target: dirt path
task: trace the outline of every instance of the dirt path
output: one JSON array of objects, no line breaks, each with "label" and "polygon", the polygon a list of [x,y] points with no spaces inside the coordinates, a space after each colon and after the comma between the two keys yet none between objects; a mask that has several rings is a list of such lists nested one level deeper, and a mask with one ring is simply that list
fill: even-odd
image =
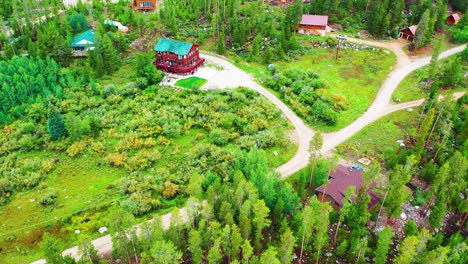
[{"label": "dirt path", "polygon": [[[295,128],[298,139],[299,147],[294,157],[287,162],[276,169],[281,175],[283,179],[288,177],[306,166],[309,161],[309,144],[314,132],[287,106],[273,94],[263,87],[254,81],[253,77],[238,68],[226,60],[222,58],[204,54],[203,56],[209,61],[224,67],[208,81],[205,87],[209,88],[235,88],[240,86],[252,89],[263,95],[281,110],[287,120],[291,122]],[[403,65],[397,64],[396,68],[389,76],[382,86],[376,98],[365,114],[343,129],[333,133],[324,134],[324,144],[321,150],[322,154],[327,154],[340,144],[358,132],[367,125],[388,114],[395,111],[422,104],[424,100],[420,100],[394,105],[390,104],[391,96],[401,80],[413,71],[428,64],[431,58],[421,58]],[[107,235],[91,241],[100,255],[108,255],[112,250],[111,236]],[[440,58],[444,58],[462,51],[466,45],[454,48],[442,53]],[[79,256],[77,246],[64,250],[63,255],[70,255],[78,260]],[[167,229],[170,223],[171,212],[162,216],[163,226]],[[186,212],[183,207],[180,212],[182,218],[186,220],[187,216]],[[34,261],[33,264],[45,264],[45,260]],[[374,45],[380,42],[369,42],[368,45]],[[463,92],[455,94],[460,97],[463,93]],[[358,42],[366,44],[360,40]]]},{"label": "dirt path", "polygon": [[[395,69],[389,76],[383,84],[372,104],[364,114],[348,126],[339,131],[331,133],[324,134],[324,144],[322,150],[322,154],[326,154],[355,134],[363,128],[380,118],[389,113],[393,106],[390,101],[393,93],[403,79],[413,71],[430,63],[430,57],[416,59],[416,60],[402,67]],[[450,56],[462,51],[467,45],[463,45],[444,52],[440,55],[440,59]]]}]

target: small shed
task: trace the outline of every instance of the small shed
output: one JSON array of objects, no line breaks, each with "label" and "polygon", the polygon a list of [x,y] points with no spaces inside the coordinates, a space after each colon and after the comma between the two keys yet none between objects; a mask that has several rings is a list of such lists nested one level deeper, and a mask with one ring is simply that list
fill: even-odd
[{"label": "small shed", "polygon": [[72,56],[75,57],[82,57],[87,56],[87,51],[92,50],[94,49],[95,37],[95,31],[90,29],[82,33],[75,37],[71,45],[71,46],[73,50]]},{"label": "small shed", "polygon": [[454,13],[452,14],[446,18],[446,24],[449,25],[454,25],[458,24],[459,20],[460,20],[460,16],[456,13]]},{"label": "small shed", "polygon": [[314,35],[321,35],[321,36],[325,35],[326,30],[328,23],[328,16],[322,15],[303,15],[300,24],[299,22],[298,30],[297,30],[299,34]]},{"label": "small shed", "polygon": [[[351,186],[355,186],[356,195],[362,187],[363,182],[363,178],[362,171],[351,167],[347,167],[342,165],[339,165],[336,170],[330,173],[329,178],[329,183],[326,187],[322,186],[318,187],[315,191],[317,194],[320,201],[325,201],[330,202],[331,206],[336,210],[339,210],[343,205],[343,199],[344,199],[346,190]],[[370,187],[366,192],[370,197],[371,199],[368,205],[368,209],[369,211],[375,208],[380,200],[382,198],[373,192],[374,187],[375,189],[376,183],[372,183]]]},{"label": "small shed", "polygon": [[414,38],[415,34],[417,30],[417,25],[413,25],[400,31],[399,36],[399,38],[405,39],[412,42]]}]

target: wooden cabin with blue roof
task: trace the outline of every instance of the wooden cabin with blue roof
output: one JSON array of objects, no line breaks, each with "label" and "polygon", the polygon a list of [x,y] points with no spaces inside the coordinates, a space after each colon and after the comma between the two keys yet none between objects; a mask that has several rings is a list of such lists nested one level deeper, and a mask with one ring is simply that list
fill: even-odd
[{"label": "wooden cabin with blue roof", "polygon": [[95,31],[90,29],[82,33],[75,37],[71,45],[73,51],[72,56],[75,57],[82,57],[87,56],[87,51],[92,50],[94,49],[95,39],[95,35],[96,35]]},{"label": "wooden cabin with blue roof", "polygon": [[157,68],[164,71],[169,72],[181,74],[193,74],[205,61],[205,59],[199,56],[199,46],[191,43],[172,40],[173,39],[160,39],[156,44],[154,49],[156,53],[156,60],[154,63]]}]

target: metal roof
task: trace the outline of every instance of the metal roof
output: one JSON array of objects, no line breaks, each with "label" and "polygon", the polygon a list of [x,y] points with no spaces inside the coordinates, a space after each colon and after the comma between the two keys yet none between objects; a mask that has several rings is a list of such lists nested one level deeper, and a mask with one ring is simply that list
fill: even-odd
[{"label": "metal roof", "polygon": [[154,50],[156,51],[163,52],[170,52],[174,53],[178,55],[185,55],[189,52],[193,45],[192,43],[183,42],[170,39],[160,39],[155,46]]},{"label": "metal roof", "polygon": [[[362,172],[357,169],[348,168],[340,164],[335,170],[330,173],[330,181],[328,185],[324,188],[323,184],[315,190],[330,196],[340,207],[344,205],[342,201],[345,196],[345,192],[348,187],[352,186],[356,186],[355,192],[358,193],[362,186]],[[371,200],[368,206],[371,208],[380,200],[380,197],[371,190],[377,185],[373,182],[368,190],[366,190],[366,194],[370,195]]]},{"label": "metal roof", "polygon": [[93,46],[94,44],[95,35],[95,31],[90,29],[91,30],[88,30],[75,37],[71,45],[73,47],[80,47]]},{"label": "metal roof", "polygon": [[303,25],[325,26],[327,26],[328,22],[328,16],[318,15],[303,15],[300,24]]}]

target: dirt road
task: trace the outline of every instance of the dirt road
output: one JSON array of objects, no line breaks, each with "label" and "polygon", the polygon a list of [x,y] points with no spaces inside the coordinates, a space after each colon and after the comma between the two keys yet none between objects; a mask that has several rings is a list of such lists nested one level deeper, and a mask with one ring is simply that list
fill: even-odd
[{"label": "dirt road", "polygon": [[[240,86],[252,89],[263,95],[280,109],[286,118],[294,125],[298,138],[299,147],[293,158],[276,169],[284,179],[308,165],[309,155],[308,150],[310,141],[314,132],[288,107],[273,94],[254,81],[252,77],[229,62],[222,58],[204,54],[203,56],[209,61],[224,67],[210,79],[206,85],[207,88],[235,88]],[[321,150],[322,154],[327,154],[337,146],[355,134],[367,125],[389,113],[409,107],[413,107],[422,104],[423,100],[419,100],[395,105],[390,104],[391,96],[401,80],[411,72],[429,63],[430,58],[422,58],[408,63],[403,66],[398,66],[389,76],[382,86],[375,100],[363,116],[359,118],[347,127],[339,131],[332,133],[324,134],[324,144]],[[100,255],[108,255],[112,250],[111,236],[107,235],[91,241]],[[443,53],[440,57],[444,58],[462,51],[466,45],[451,49]],[[77,246],[64,251],[62,255],[70,255],[78,260],[79,256]],[[163,226],[167,229],[169,226],[171,215],[170,213],[162,216],[163,222]],[[183,219],[186,219],[186,212],[182,207],[181,214]],[[46,263],[43,259],[32,263],[35,264],[42,264]],[[457,93],[456,96],[460,97],[464,93]]]},{"label": "dirt road", "polygon": [[[331,133],[324,134],[324,144],[322,150],[322,154],[326,154],[355,134],[363,128],[368,125],[387,114],[391,112],[388,111],[394,108],[391,104],[391,97],[394,91],[402,80],[413,71],[424,66],[429,64],[430,60],[430,57],[417,59],[410,63],[393,71],[386,80],[379,91],[373,103],[365,113],[348,126],[339,131]],[[439,58],[445,58],[460,52],[467,46],[462,44],[462,46],[456,47],[442,53]]]}]

